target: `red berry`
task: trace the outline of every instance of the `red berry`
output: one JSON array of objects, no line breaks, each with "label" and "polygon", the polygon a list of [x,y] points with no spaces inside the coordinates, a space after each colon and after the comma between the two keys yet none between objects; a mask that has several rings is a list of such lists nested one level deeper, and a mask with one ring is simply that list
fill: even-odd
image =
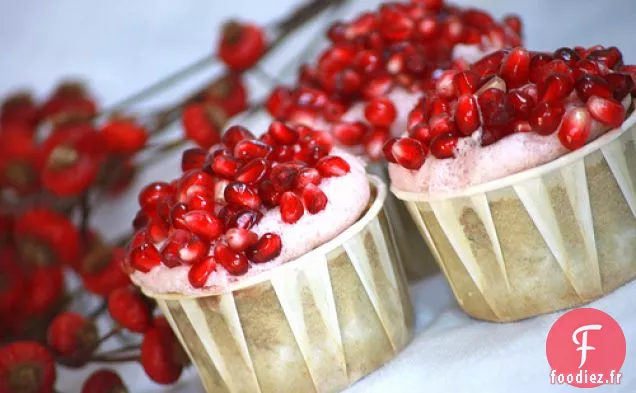
[{"label": "red berry", "polygon": [[251,67],[260,60],[266,49],[266,42],[265,35],[262,29],[254,25],[240,23],[235,21],[227,22],[223,27],[222,36],[218,49],[218,56],[231,70],[242,71]]},{"label": "red berry", "polygon": [[234,181],[230,183],[225,189],[224,194],[225,201],[230,204],[234,204],[243,206],[248,207],[252,209],[256,209],[260,207],[261,203],[260,198],[256,192],[244,183]]},{"label": "red berry", "polygon": [[291,191],[287,191],[282,194],[280,200],[280,209],[282,221],[286,223],[291,224],[296,222],[303,216],[304,212],[304,208],[301,200],[295,193]]},{"label": "red berry", "polygon": [[157,182],[146,185],[142,190],[139,195],[139,205],[144,209],[151,210],[156,209],[157,203],[161,200],[165,198],[171,198],[175,193],[175,188],[171,185],[167,183],[163,182]]},{"label": "red berry", "polygon": [[571,150],[575,150],[584,146],[588,139],[591,130],[592,120],[589,114],[585,108],[580,107],[578,108],[574,108],[568,111],[563,118],[563,121],[558,132],[559,139],[565,147]]},{"label": "red berry", "polygon": [[322,177],[328,178],[329,177],[338,177],[343,176],[350,172],[350,166],[348,162],[342,158],[338,156],[327,156],[322,158],[317,162],[315,167],[318,170]]},{"label": "red berry", "polygon": [[26,281],[21,270],[14,261],[13,254],[9,255],[9,249],[0,252],[0,315],[6,315],[15,310],[22,302],[26,289]]},{"label": "red berry", "polygon": [[212,159],[211,166],[211,170],[216,174],[222,177],[229,179],[233,179],[236,175],[238,171],[239,163],[235,158],[221,154],[217,154]]},{"label": "red berry", "polygon": [[35,342],[19,341],[15,341],[0,347],[0,392],[4,392],[11,393],[16,392],[53,393],[56,379],[56,370],[53,357],[49,351],[43,346]]},{"label": "red berry", "polygon": [[39,147],[33,137],[28,133],[5,128],[2,131],[2,143],[0,145],[0,183],[5,188],[10,188],[22,193],[27,193],[35,191],[39,186],[42,166]]},{"label": "red berry", "polygon": [[529,121],[531,125],[535,130],[538,133],[542,135],[549,135],[556,131],[565,112],[565,109],[563,103],[559,101],[545,101],[540,103],[535,107],[530,116]]},{"label": "red berry", "polygon": [[372,125],[376,127],[382,127],[387,128],[391,126],[397,117],[397,111],[392,101],[386,98],[375,98],[366,104],[364,113],[367,120]]},{"label": "red berry", "polygon": [[121,248],[111,249],[102,245],[97,247],[94,251],[85,256],[81,263],[80,273],[82,280],[87,291],[102,296],[106,296],[116,288],[129,284],[129,276],[123,272],[121,265],[125,257],[125,251]]},{"label": "red berry", "polygon": [[169,328],[163,324],[155,323],[155,327],[145,332],[141,348],[141,363],[147,375],[155,382],[161,384],[171,384],[177,381],[182,373],[185,356],[181,347],[176,338]]},{"label": "red berry", "polygon": [[455,122],[459,131],[464,135],[469,136],[480,127],[480,117],[477,99],[471,94],[465,94],[458,98],[455,118]]},{"label": "red berry", "polygon": [[282,245],[280,237],[276,234],[266,232],[248,252],[250,260],[255,263],[264,263],[272,260],[280,255]]},{"label": "red berry", "polygon": [[248,103],[248,93],[241,75],[237,73],[231,73],[219,79],[208,87],[205,92],[205,100],[209,103],[220,106],[225,112],[227,117],[231,117],[247,109]]},{"label": "red berry", "polygon": [[114,119],[104,125],[101,132],[105,143],[105,147],[109,152],[127,155],[134,154],[143,148],[148,138],[148,135],[145,129],[130,119]]},{"label": "red berry", "polygon": [[302,191],[302,196],[304,204],[307,210],[311,214],[315,214],[325,209],[328,201],[327,197],[321,189],[317,185],[311,184],[307,184]]},{"label": "red berry", "polygon": [[278,87],[273,90],[268,99],[266,103],[267,110],[273,118],[280,119],[286,119],[293,103],[291,93],[287,88],[282,87]]},{"label": "red berry", "polygon": [[128,393],[128,389],[124,384],[121,378],[113,371],[105,369],[101,369],[92,373],[84,383],[82,388],[81,393]]},{"label": "red berry", "polygon": [[248,130],[244,127],[238,125],[234,125],[226,130],[222,137],[222,143],[229,149],[233,150],[238,143],[243,140],[250,139],[255,139],[254,135]]},{"label": "red berry", "polygon": [[412,138],[400,138],[392,145],[392,154],[398,164],[408,169],[415,170],[419,169],[423,164],[426,158],[427,150],[420,142]]},{"label": "red berry", "polygon": [[194,264],[190,269],[188,273],[188,278],[191,285],[195,288],[200,288],[204,287],[211,273],[216,270],[216,261],[213,256],[209,256]]},{"label": "red berry", "polygon": [[186,137],[194,142],[204,149],[208,149],[220,141],[220,134],[222,126],[227,122],[227,115],[223,109],[219,106],[214,104],[205,103],[203,104],[192,104],[185,109],[182,116],[182,121]]},{"label": "red berry", "polygon": [[190,171],[190,170],[201,169],[204,167],[207,159],[207,151],[201,148],[191,148],[184,151],[182,157],[181,164],[181,168],[184,173]]},{"label": "red berry", "polygon": [[249,265],[248,260],[244,253],[234,251],[225,242],[218,242],[215,247],[214,252],[214,256],[218,263],[220,263],[231,275],[241,275],[247,272]]},{"label": "red berry", "polygon": [[[629,94],[633,91],[634,87],[634,82],[633,78],[629,74],[621,73],[612,73],[605,76],[605,80],[606,80],[613,94],[613,98],[620,102]],[[593,95],[597,95],[603,97],[603,95],[594,93]],[[605,98],[611,98],[610,96]]]},{"label": "red berry", "polygon": [[625,118],[626,112],[625,108],[619,103],[611,99],[594,96],[589,98],[587,105],[587,109],[593,118],[606,125],[612,128],[615,128],[620,126]]},{"label": "red berry", "polygon": [[368,130],[368,128],[364,123],[360,122],[356,122],[352,123],[348,122],[340,122],[333,125],[331,131],[336,139],[341,143],[346,146],[352,146],[357,144],[361,141],[365,134]]},{"label": "red berry", "polygon": [[129,287],[121,287],[111,292],[108,298],[108,309],[112,318],[123,327],[133,332],[142,333],[148,330],[152,324],[150,310],[147,304],[137,292]]},{"label": "red berry", "polygon": [[60,355],[65,356],[71,356],[80,352],[87,351],[91,353],[98,338],[97,328],[93,322],[79,314],[71,312],[63,312],[55,317],[48,329],[48,345]]}]

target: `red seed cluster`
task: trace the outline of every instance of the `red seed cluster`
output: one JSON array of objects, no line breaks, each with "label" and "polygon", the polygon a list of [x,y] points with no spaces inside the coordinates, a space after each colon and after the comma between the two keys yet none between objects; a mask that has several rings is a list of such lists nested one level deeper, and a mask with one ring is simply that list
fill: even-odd
[{"label": "red seed cluster", "polygon": [[[482,10],[460,8],[444,5],[442,1],[413,1],[409,3],[385,3],[377,11],[364,13],[352,21],[334,23],[326,34],[332,43],[319,57],[315,65],[305,65],[300,68],[298,86],[294,88],[277,87],[267,101],[267,109],[274,118],[302,124],[314,124],[318,120],[334,123],[332,132],[338,143],[346,146],[363,145],[369,158],[380,159],[383,144],[389,136],[389,129],[396,117],[396,107],[386,96],[396,86],[412,92],[426,91],[431,87],[432,79],[440,70],[465,66],[459,61],[452,61],[452,51],[458,45],[473,45],[481,51],[521,45],[521,23],[518,17],[509,16],[500,24]],[[340,119],[352,105],[360,102],[365,102],[365,122],[344,122]]]},{"label": "red seed cluster", "polygon": [[219,145],[211,152],[196,148],[185,151],[182,160],[183,176],[169,183],[153,183],[145,187],[139,195],[140,209],[134,224],[137,230],[130,247],[129,260],[132,268],[146,273],[161,263],[169,267],[190,265],[189,280],[194,287],[203,287],[210,274],[220,265],[232,275],[244,274],[249,269],[249,263],[263,263],[275,258],[281,253],[282,243],[278,234],[268,233],[259,238],[251,229],[258,223],[267,210],[279,208],[283,223],[293,224],[305,214],[315,214],[325,209],[328,199],[319,186],[323,178],[343,176],[350,171],[349,164],[342,157],[329,155],[332,148],[331,135],[304,126],[290,127],[276,120],[259,140],[250,131],[240,126],[233,126],[225,132]]},{"label": "red seed cluster", "polygon": [[385,158],[408,169],[419,169],[429,154],[441,159],[454,157],[454,150],[460,138],[471,137],[477,130],[481,130],[481,146],[490,145],[509,135],[519,132],[534,132],[541,135],[551,135],[556,132],[563,146],[571,150],[579,149],[587,142],[594,119],[609,129],[621,126],[627,112],[621,103],[626,96],[634,93],[635,66],[624,66],[621,52],[615,47],[606,48],[598,46],[590,48],[561,48],[552,53],[535,53],[520,47],[510,50],[501,50],[485,57],[462,71],[447,71],[437,80],[435,88],[422,98],[409,115],[408,128],[409,137],[388,141],[384,148]]}]

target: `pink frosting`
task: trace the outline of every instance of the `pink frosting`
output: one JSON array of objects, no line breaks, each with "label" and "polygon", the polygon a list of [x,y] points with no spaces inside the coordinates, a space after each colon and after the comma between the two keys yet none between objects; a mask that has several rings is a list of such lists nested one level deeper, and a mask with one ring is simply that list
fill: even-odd
[{"label": "pink frosting", "polygon": [[131,275],[132,280],[138,285],[154,293],[174,293],[186,295],[200,295],[207,292],[227,291],[234,284],[297,258],[332,239],[354,223],[360,218],[370,199],[370,189],[363,161],[336,148],[330,153],[344,158],[350,164],[351,172],[344,176],[324,179],[319,186],[329,199],[325,210],[313,215],[306,212],[294,225],[282,222],[279,208],[269,210],[252,230],[259,235],[270,232],[278,234],[281,238],[283,247],[280,255],[272,261],[262,264],[251,264],[249,271],[244,276],[232,276],[219,264],[216,271],[211,274],[204,288],[198,289],[192,287],[188,280],[189,266],[170,268],[163,265],[158,266],[147,273],[136,271]]},{"label": "pink frosting", "polygon": [[[403,191],[425,193],[432,195],[441,195],[508,176],[552,161],[570,152],[560,142],[556,133],[547,136],[543,136],[533,132],[523,133],[517,133],[506,137],[491,145],[483,147],[479,145],[481,130],[477,130],[472,138],[463,138],[458,145],[455,158],[441,160],[429,155],[422,167],[418,170],[409,170],[395,164],[389,164],[389,171],[392,187]],[[606,132],[609,128],[594,120],[588,143]],[[627,109],[631,103],[631,97],[627,96],[623,104]],[[572,107],[568,106],[566,111]]]}]

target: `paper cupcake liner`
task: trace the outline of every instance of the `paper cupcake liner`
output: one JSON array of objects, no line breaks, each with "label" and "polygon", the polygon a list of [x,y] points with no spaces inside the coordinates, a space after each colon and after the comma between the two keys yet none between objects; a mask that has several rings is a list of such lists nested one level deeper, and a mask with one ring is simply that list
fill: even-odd
[{"label": "paper cupcake liner", "polygon": [[621,129],[610,132],[579,150],[540,167],[439,198],[430,198],[423,194],[393,191],[406,205],[446,276],[461,307],[472,317],[494,321],[513,321],[584,304],[611,292],[636,277],[636,115],[631,115]]},{"label": "paper cupcake liner", "polygon": [[[389,223],[395,234],[396,240],[396,248],[399,259],[405,268],[406,276],[409,281],[416,281],[427,276],[439,273],[439,268],[426,242],[422,241],[418,228],[412,219],[406,206],[392,194],[388,196],[384,206]],[[368,171],[384,180],[385,182],[389,182],[388,170],[385,164],[376,163],[368,166]]]},{"label": "paper cupcake liner", "polygon": [[208,393],[241,392],[281,393],[338,392],[392,359],[409,341],[412,335],[413,317],[403,270],[396,257],[394,236],[382,206],[388,193],[385,186],[377,177],[369,177],[374,190],[372,204],[361,219],[336,238],[295,260],[258,276],[259,280],[226,293],[194,297],[148,294],[155,299],[198,371],[204,387]]}]

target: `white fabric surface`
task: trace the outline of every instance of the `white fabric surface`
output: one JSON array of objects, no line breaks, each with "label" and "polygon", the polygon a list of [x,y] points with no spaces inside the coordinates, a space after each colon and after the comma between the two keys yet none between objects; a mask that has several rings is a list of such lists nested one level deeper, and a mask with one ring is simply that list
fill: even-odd
[{"label": "white fabric surface", "polygon": [[[0,0],[0,45],[3,49],[0,77],[0,96],[17,87],[32,86],[40,96],[48,91],[61,76],[74,75],[86,78],[104,104],[108,106],[212,50],[219,22],[235,15],[265,23],[283,15],[297,0],[235,0],[231,2],[195,0],[110,0],[106,2],[95,0],[36,0],[28,1]],[[545,339],[549,329],[558,316],[554,314],[512,324],[483,323],[470,319],[459,310],[443,278],[438,276],[414,284],[411,291],[417,315],[417,335],[409,347],[391,363],[349,389],[348,393],[458,392],[523,393],[577,391],[573,388],[548,385],[549,368],[545,355]],[[528,0],[512,2],[504,0],[461,0],[456,2],[486,8],[497,16],[512,11],[523,15],[526,23],[527,43],[531,48],[548,49],[566,45],[610,44],[620,46],[629,62],[636,63],[636,48],[631,30],[636,16],[636,0]],[[608,392],[636,392],[636,282],[591,305],[608,313],[618,320],[625,332],[628,347],[622,385],[596,389]],[[119,368],[133,393],[155,392],[198,393],[202,391],[193,371],[187,372],[178,385],[162,388],[149,382],[138,365]],[[100,208],[93,222],[113,237],[125,230],[136,207],[134,197],[124,197]],[[157,179],[177,175],[179,158],[173,157],[141,175],[135,186]],[[79,392],[82,381],[90,370],[62,371],[57,385],[60,392]],[[149,102],[144,106],[155,106],[173,99],[209,76],[213,70],[209,70]],[[275,59],[268,60],[268,65],[280,66],[284,57],[306,44],[309,33],[299,37]],[[378,0],[358,0],[358,7],[372,7]]]}]

